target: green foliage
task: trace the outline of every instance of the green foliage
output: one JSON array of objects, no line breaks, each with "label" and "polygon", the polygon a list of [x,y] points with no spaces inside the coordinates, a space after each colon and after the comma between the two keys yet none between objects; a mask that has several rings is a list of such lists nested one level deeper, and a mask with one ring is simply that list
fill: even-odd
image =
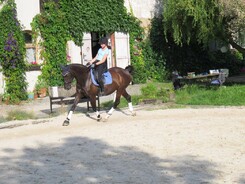
[{"label": "green foliage", "polygon": [[61,74],[60,64],[66,64],[66,44],[68,40],[74,40],[77,45],[82,45],[83,33],[88,32],[110,33],[117,31],[124,32],[129,32],[135,30],[139,24],[137,24],[137,19],[129,14],[124,6],[124,0],[114,0],[104,1],[102,6],[100,0],[88,1],[72,0],[74,1],[61,0],[58,4],[51,1],[45,3],[45,7],[43,12],[35,17],[32,26],[38,36],[39,31],[44,41],[42,43],[43,49],[42,55],[46,63],[45,64],[42,69],[42,77],[50,86],[61,85],[63,84],[63,80]]},{"label": "green foliage", "polygon": [[48,86],[48,85],[44,79],[40,76],[39,76],[37,81],[35,85],[35,91],[37,91],[37,92],[41,90],[39,89],[46,88],[47,90]]},{"label": "green foliage", "polygon": [[141,88],[141,100],[146,99],[161,99],[163,103],[164,102],[168,102],[170,99],[170,93],[174,91],[170,90],[173,88],[163,83],[162,84],[156,83],[147,83],[147,85]]},{"label": "green foliage", "polygon": [[150,30],[150,36],[149,36],[152,48],[159,58],[163,57],[165,62],[164,66],[166,71],[170,73],[176,69],[181,75],[186,75],[187,72],[194,71],[198,73],[208,72],[211,69],[228,68],[230,71],[230,75],[234,75],[239,73],[240,69],[245,65],[244,61],[242,61],[242,54],[238,52],[234,51],[223,53],[219,50],[215,51],[210,51],[209,48],[205,47],[194,40],[191,40],[189,44],[184,43],[180,46],[175,43],[170,32],[167,36],[167,43],[163,34],[164,32],[163,21],[163,17],[155,17],[152,21],[152,26]]},{"label": "green foliage", "polygon": [[7,121],[3,116],[0,116],[0,123],[3,123]]},{"label": "green foliage", "polygon": [[[128,107],[128,103],[126,99],[125,98],[121,98],[120,101],[120,105],[119,103],[118,108],[121,108]],[[140,96],[136,96],[135,95],[131,96],[132,104],[133,105],[137,105],[139,102],[141,97]],[[108,108],[108,109],[112,107],[114,103],[111,99],[110,101],[104,102],[100,105],[103,107]]]},{"label": "green foliage", "polygon": [[163,17],[161,16],[159,17],[153,17],[151,21],[151,27],[149,33],[149,38],[151,45],[152,48],[159,58],[164,58],[165,56],[165,52],[168,48],[165,37],[164,32],[163,21]]},{"label": "green foliage", "polygon": [[[245,21],[244,23],[245,15],[245,1],[243,0],[217,0],[219,4],[220,10],[220,15],[218,16],[224,17],[224,23],[226,24],[225,28],[230,35],[239,34],[243,34],[245,29]],[[240,35],[232,38],[236,43],[238,43],[240,38]],[[238,44],[242,46],[243,43]]]},{"label": "green foliage", "polygon": [[244,97],[245,93],[245,87],[244,85],[224,86],[223,86],[219,88],[205,88],[195,85],[191,86],[187,86],[187,87],[180,90],[176,91],[176,103],[180,104],[193,105],[221,105],[230,106],[230,105],[234,106],[245,105],[245,101]]},{"label": "green foliage", "polygon": [[45,61],[45,63],[42,68],[42,72],[41,77],[49,86],[61,86],[63,83],[63,78],[62,78],[60,65],[67,65],[66,56],[66,44],[70,37],[67,31],[68,24],[65,13],[61,10],[59,5],[53,2],[45,3],[45,9],[43,13],[36,16],[32,23],[33,30],[35,31],[37,37],[39,32],[44,41],[40,44],[44,48],[41,54]]},{"label": "green foliage", "polygon": [[143,41],[140,45],[141,49],[137,51],[132,47],[131,52],[131,58],[132,64],[134,68],[133,77],[133,82],[136,83],[146,83],[147,81],[160,82],[164,81],[166,78],[166,73],[164,59],[158,56],[157,54],[152,48],[148,39]]},{"label": "green foliage", "polygon": [[127,9],[124,5],[124,0],[109,0],[105,1],[97,0],[90,1],[92,0],[85,1],[77,0],[69,1],[65,0],[61,0],[61,4],[62,8],[66,14],[69,25],[68,29],[76,44],[81,45],[84,32],[101,32],[105,33],[122,32],[129,32],[133,30],[135,26],[135,18],[127,13]]},{"label": "green foliage", "polygon": [[244,0],[197,0],[184,0],[180,1],[176,0],[168,0],[164,2],[164,9],[163,13],[164,19],[164,29],[165,35],[171,34],[175,43],[179,45],[186,43],[197,42],[197,43],[207,47],[210,43],[210,41],[221,41],[227,44],[230,44],[241,53],[245,54],[245,50],[241,42],[241,37],[238,35],[244,33],[245,27],[244,19],[245,17],[245,5]]},{"label": "green foliage", "polygon": [[[138,27],[135,28],[134,31],[130,32],[130,52],[132,64],[134,68],[133,78],[133,82],[136,83],[146,83],[147,81],[160,82],[164,81],[166,79],[165,60],[162,54],[163,53],[159,54],[158,50],[154,49],[153,43],[150,38],[143,38],[142,35],[144,35],[144,30],[139,26],[140,22],[138,22]],[[151,34],[155,35],[155,32]]]},{"label": "green foliage", "polygon": [[44,41],[42,45],[45,49],[42,54],[46,62],[42,70],[42,78],[50,85],[61,85],[63,81],[60,74],[61,72],[59,66],[61,64],[65,64],[66,53],[65,50],[66,43],[69,39],[73,39],[77,45],[81,45],[82,43],[84,32],[97,32],[101,34],[105,34],[112,33],[116,31],[121,32],[130,32],[130,48],[132,65],[134,66],[135,71],[133,75],[134,83],[144,83],[149,80],[156,81],[162,81],[165,77],[166,72],[165,72],[163,59],[156,55],[148,45],[149,43],[143,41],[144,32],[140,25],[140,21],[132,15],[128,13],[124,5],[124,0],[116,0],[104,1],[101,7],[101,1],[97,0],[93,1],[84,1],[76,0],[70,1],[62,0],[58,3],[49,2],[45,4],[44,12],[37,16],[36,17],[33,23],[33,27],[37,33],[40,32]]},{"label": "green foliage", "polygon": [[168,33],[172,33],[175,43],[181,45],[184,43],[190,43],[191,39],[199,41],[197,42],[206,44],[215,37],[215,33],[219,32],[221,35],[222,25],[222,17],[218,16],[219,9],[218,5],[217,0],[185,0],[180,1],[178,0],[168,0],[164,5],[163,18],[164,16],[164,24],[165,36]]},{"label": "green foliage", "polygon": [[14,111],[10,111],[7,116],[6,119],[7,121],[18,120],[24,120],[31,119],[35,119],[35,117],[33,113],[23,111],[15,110]]},{"label": "green foliage", "polygon": [[130,53],[132,66],[134,67],[133,78],[133,82],[136,83],[145,83],[147,79],[147,75],[145,67],[144,57],[142,51],[142,47],[143,33],[144,29],[140,27],[140,22],[137,22],[138,26],[131,32],[130,33]]},{"label": "green foliage", "polygon": [[1,27],[0,32],[0,64],[2,67],[2,71],[4,75],[6,83],[4,96],[9,98],[4,100],[10,100],[10,103],[17,103],[22,100],[27,100],[27,94],[26,90],[27,86],[25,75],[25,72],[27,68],[24,60],[25,54],[25,46],[23,33],[22,33],[20,24],[17,18],[16,6],[13,0],[8,0],[0,12],[0,23]]},{"label": "green foliage", "polygon": [[[170,94],[174,93],[173,92],[172,87],[172,83],[155,83],[151,82],[146,84],[145,86],[141,87],[141,95],[133,95],[132,98],[132,103],[133,105],[137,105],[142,102],[142,101],[151,99],[160,100],[165,103],[170,101]],[[128,106],[128,102],[124,99],[126,98],[121,98],[120,101],[119,108],[127,107]],[[101,104],[102,107],[110,108],[112,107],[114,102],[113,101],[109,101]]]},{"label": "green foliage", "polygon": [[229,75],[239,75],[240,73],[241,68],[245,66],[245,61],[241,59],[241,55],[239,52],[235,51],[233,51],[225,53],[225,54],[218,51],[219,52],[213,52],[212,55],[209,56],[210,60],[210,64],[206,66],[208,67],[207,70],[208,72],[208,68],[217,68],[215,69],[224,68],[228,68],[229,70]]},{"label": "green foliage", "polygon": [[147,79],[153,82],[163,82],[166,78],[167,73],[165,69],[165,60],[162,55],[160,55],[154,50],[153,49],[152,44],[148,38],[144,41],[144,43],[142,52],[144,56],[144,57],[146,73],[148,78]]},{"label": "green foliage", "polygon": [[152,83],[148,83],[146,86],[141,88],[142,95],[146,98],[155,98],[153,99],[157,98],[157,97],[158,92],[157,94],[158,89],[157,86]]}]

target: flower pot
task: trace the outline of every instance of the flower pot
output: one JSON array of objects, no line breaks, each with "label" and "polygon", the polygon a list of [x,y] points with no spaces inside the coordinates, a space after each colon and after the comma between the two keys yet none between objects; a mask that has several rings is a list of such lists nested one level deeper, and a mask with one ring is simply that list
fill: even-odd
[{"label": "flower pot", "polygon": [[34,98],[34,93],[28,93],[28,99],[33,100]]},{"label": "flower pot", "polygon": [[34,99],[37,99],[38,97],[38,93],[34,93]]},{"label": "flower pot", "polygon": [[45,88],[41,88],[38,92],[38,96],[41,98],[48,96],[47,95],[47,89]]}]

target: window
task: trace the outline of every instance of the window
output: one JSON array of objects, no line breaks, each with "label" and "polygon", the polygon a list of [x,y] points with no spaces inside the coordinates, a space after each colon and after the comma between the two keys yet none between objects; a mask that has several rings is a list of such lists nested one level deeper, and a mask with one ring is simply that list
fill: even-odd
[{"label": "window", "polygon": [[32,32],[28,30],[24,31],[25,44],[26,50],[26,56],[25,58],[28,64],[33,65],[33,66],[38,65],[38,61],[36,59],[36,49],[34,45],[33,46],[32,37]]},{"label": "window", "polygon": [[25,43],[28,44],[32,44],[32,36],[30,31],[26,32],[24,32]]}]

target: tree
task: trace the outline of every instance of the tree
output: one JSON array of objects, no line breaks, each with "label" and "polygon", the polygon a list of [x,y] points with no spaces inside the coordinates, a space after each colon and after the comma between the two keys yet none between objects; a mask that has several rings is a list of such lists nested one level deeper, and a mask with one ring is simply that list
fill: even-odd
[{"label": "tree", "polygon": [[176,0],[166,0],[164,3],[164,9],[163,13],[164,19],[164,25],[165,35],[168,33],[172,33],[175,43],[181,45],[184,43],[189,43],[196,40],[200,44],[208,45],[211,40],[217,40],[225,42],[230,44],[240,52],[245,53],[245,49],[241,47],[238,42],[238,35],[245,31],[245,24],[244,20],[245,16],[245,4],[244,0],[184,0],[180,1]]},{"label": "tree", "polygon": [[226,28],[227,37],[229,41],[230,44],[240,52],[245,54],[245,49],[241,47],[239,38],[245,33],[245,1],[243,0],[219,0],[220,11],[220,15],[224,18],[224,21],[226,25],[227,30]]}]

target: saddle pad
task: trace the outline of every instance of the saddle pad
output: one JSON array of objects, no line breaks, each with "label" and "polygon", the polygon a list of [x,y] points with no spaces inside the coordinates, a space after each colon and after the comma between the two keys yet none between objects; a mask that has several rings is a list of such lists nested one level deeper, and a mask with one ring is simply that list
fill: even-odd
[{"label": "saddle pad", "polygon": [[[112,84],[110,83],[112,83],[112,77],[109,71],[106,72],[102,74],[104,77],[104,82],[105,80],[104,85]],[[99,86],[99,85],[95,79],[92,69],[90,71],[92,81],[94,85]]]}]

